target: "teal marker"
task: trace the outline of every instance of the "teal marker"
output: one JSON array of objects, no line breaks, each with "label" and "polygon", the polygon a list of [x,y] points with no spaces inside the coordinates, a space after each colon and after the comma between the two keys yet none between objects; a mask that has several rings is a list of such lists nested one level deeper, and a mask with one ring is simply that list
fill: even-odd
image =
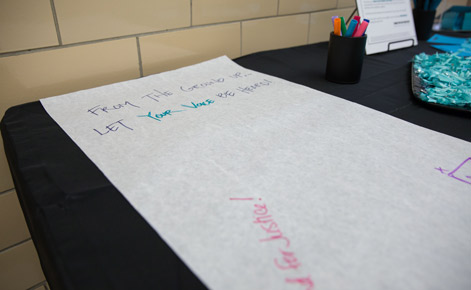
[{"label": "teal marker", "polygon": [[354,30],[355,30],[358,23],[358,21],[354,19],[352,19],[350,23],[347,31],[345,35],[347,37],[352,37]]}]

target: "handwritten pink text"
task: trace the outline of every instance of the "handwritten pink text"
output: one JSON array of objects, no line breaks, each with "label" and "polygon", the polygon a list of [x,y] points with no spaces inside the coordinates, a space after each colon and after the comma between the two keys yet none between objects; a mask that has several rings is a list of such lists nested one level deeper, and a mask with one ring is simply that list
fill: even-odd
[{"label": "handwritten pink text", "polygon": [[[291,250],[291,243],[289,238],[285,236],[272,216],[272,214],[265,203],[261,203],[261,198],[256,199],[254,198],[250,198],[231,197],[231,201],[253,201],[253,215],[254,213],[253,223],[260,227],[265,236],[259,239],[259,243],[272,243],[277,245],[279,255],[273,258],[273,263],[276,268],[281,271],[286,272],[286,275],[293,275],[292,270],[299,270],[302,265],[300,261],[293,250]],[[309,275],[301,277],[295,276],[289,276],[285,278],[285,283],[304,287],[305,290],[314,290],[314,283]]]}]

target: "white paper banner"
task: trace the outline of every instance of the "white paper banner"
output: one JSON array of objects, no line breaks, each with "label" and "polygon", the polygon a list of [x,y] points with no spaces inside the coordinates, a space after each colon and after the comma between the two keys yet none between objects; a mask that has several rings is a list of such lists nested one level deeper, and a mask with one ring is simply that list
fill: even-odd
[{"label": "white paper banner", "polygon": [[202,281],[211,289],[373,289],[471,289],[471,144],[400,120],[373,110],[297,84],[242,68],[224,56],[201,64],[139,79],[41,100],[45,109]]}]

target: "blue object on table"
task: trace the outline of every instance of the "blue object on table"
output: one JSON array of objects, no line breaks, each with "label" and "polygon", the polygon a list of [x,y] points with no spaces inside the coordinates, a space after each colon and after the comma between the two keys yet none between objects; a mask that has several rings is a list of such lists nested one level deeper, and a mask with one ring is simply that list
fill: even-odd
[{"label": "blue object on table", "polygon": [[431,46],[439,50],[444,51],[450,53],[454,53],[458,52],[457,54],[458,56],[467,57],[471,56],[471,50],[469,50],[463,49],[463,47],[459,45],[450,45],[436,44]]},{"label": "blue object on table", "polygon": [[462,31],[467,30],[471,30],[471,7],[465,6],[454,6],[444,12],[442,19],[441,25],[441,29],[446,30]]},{"label": "blue object on table", "polygon": [[464,38],[447,36],[439,34],[435,34],[426,41],[431,44],[431,46],[435,48],[449,53],[453,53],[459,56],[466,57],[471,55],[471,38]]},{"label": "blue object on table", "polygon": [[467,58],[448,53],[429,55],[422,53],[414,56],[412,67],[412,89],[415,97],[427,103],[467,111],[471,111],[471,71],[468,69],[471,63],[471,58]]},{"label": "blue object on table", "polygon": [[462,30],[467,31],[471,30],[471,12],[468,12],[464,14],[464,18],[462,28]]},{"label": "blue object on table", "polygon": [[440,34],[435,34],[426,41],[430,43],[450,44],[461,45],[470,41],[471,40],[467,38],[457,37],[448,36]]}]

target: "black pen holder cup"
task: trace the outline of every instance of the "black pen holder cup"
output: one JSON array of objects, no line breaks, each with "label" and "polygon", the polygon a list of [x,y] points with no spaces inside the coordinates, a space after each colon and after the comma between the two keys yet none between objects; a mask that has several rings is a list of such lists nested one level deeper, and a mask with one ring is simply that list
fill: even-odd
[{"label": "black pen holder cup", "polygon": [[435,17],[436,12],[435,10],[431,10],[413,9],[413,13],[415,28],[418,41],[419,40],[427,40],[430,38]]},{"label": "black pen holder cup", "polygon": [[325,78],[329,81],[337,83],[350,84],[358,83],[360,81],[364,55],[365,55],[365,48],[367,37],[366,35],[359,37],[344,37],[336,35],[332,32],[329,40],[327,61]]}]

